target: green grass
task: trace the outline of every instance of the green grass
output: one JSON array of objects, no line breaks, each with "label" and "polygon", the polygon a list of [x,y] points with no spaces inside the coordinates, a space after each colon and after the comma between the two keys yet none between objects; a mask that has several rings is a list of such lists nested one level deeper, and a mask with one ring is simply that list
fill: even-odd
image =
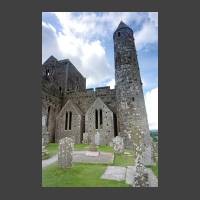
[{"label": "green grass", "polygon": [[[54,143],[50,143],[47,145],[47,149],[49,153],[49,157],[51,157],[57,153],[58,153],[58,144]],[[75,144],[74,146],[74,150],[79,151],[85,151],[83,150],[87,151],[89,149],[89,145],[87,144]],[[98,151],[109,152],[113,152],[113,148],[109,146],[98,146],[97,149]]]},{"label": "green grass", "polygon": [[133,151],[129,150],[125,150],[125,152],[129,152],[130,154],[131,155],[121,154],[115,154],[115,157],[113,165],[118,166],[125,166],[134,165],[134,162]]},{"label": "green grass", "polygon": [[156,162],[155,165],[151,166],[151,168],[155,175],[158,177],[158,162]]},{"label": "green grass", "polygon": [[123,181],[119,182],[117,181],[100,179],[101,175],[103,174],[106,169],[107,165],[93,164],[81,164],[75,163],[71,168],[67,169],[61,169],[56,165],[58,164],[53,164],[42,170],[42,186],[45,187],[130,187]]},{"label": "green grass", "polygon": [[49,143],[47,146],[48,154],[49,152],[49,157],[51,157],[58,153],[58,144],[54,143]]},{"label": "green grass", "polygon": [[158,160],[155,164],[154,162],[154,165],[150,166],[146,166],[147,168],[151,168],[156,177],[158,177]]},{"label": "green grass", "polygon": [[[42,170],[42,186],[45,187],[130,187],[124,181],[120,182],[111,180],[106,180],[100,179],[101,175],[103,174],[107,167],[107,165],[99,164],[92,164],[74,163],[72,167],[68,169],[60,169],[57,164],[53,164]],[[129,153],[129,155],[123,154],[115,154],[115,158],[112,166],[124,166],[135,165],[134,160],[133,151],[129,150],[124,150]],[[58,144],[50,143],[47,147],[49,154],[50,158],[58,152]],[[74,147],[76,151],[88,150],[89,145],[85,144],[75,144]],[[109,146],[97,146],[98,151],[113,152],[113,148]],[[158,178],[158,161],[152,166],[145,166],[151,169]]]}]

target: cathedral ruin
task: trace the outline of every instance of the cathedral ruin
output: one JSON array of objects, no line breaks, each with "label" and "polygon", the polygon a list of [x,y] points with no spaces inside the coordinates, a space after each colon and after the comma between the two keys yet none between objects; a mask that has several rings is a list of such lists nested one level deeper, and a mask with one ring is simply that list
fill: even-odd
[{"label": "cathedral ruin", "polygon": [[100,136],[100,145],[109,145],[113,138],[117,136],[122,136],[126,148],[134,148],[134,134],[136,129],[143,132],[144,137],[143,142],[145,147],[144,156],[144,163],[148,165],[152,164],[152,143],[149,130],[143,92],[142,83],[141,79],[133,33],[132,29],[121,21],[113,35],[114,47],[115,71],[115,89],[110,89],[110,87],[102,87],[86,89],[86,79],[68,59],[58,60],[52,56],[45,61],[42,66],[42,133],[45,143],[53,142],[57,142],[64,137],[71,137],[76,145],[83,142],[90,144],[94,143],[94,139],[97,132]]}]

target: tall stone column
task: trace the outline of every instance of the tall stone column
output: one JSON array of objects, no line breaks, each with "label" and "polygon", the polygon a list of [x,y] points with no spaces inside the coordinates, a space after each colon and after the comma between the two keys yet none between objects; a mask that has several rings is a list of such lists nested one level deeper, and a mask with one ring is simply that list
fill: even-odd
[{"label": "tall stone column", "polygon": [[144,158],[143,154],[145,149],[144,146],[144,133],[139,128],[135,128],[134,141],[135,154],[136,162],[136,174],[134,178],[134,183],[135,187],[147,187],[149,186],[148,175],[149,174],[145,173]]},{"label": "tall stone column", "polygon": [[58,159],[58,163],[59,167],[64,168],[68,168],[72,166],[72,157],[74,146],[73,140],[70,138],[66,137],[61,139],[60,138],[59,144]]},{"label": "tall stone column", "polygon": [[114,44],[115,66],[116,95],[117,113],[118,125],[119,136],[123,137],[125,146],[125,148],[133,148],[133,141],[134,133],[132,128],[139,126],[141,130],[144,134],[144,142],[145,148],[144,159],[146,165],[152,165],[151,141],[145,105],[143,90],[136,50],[134,38],[133,34],[133,30],[128,26],[121,21],[113,36]]}]

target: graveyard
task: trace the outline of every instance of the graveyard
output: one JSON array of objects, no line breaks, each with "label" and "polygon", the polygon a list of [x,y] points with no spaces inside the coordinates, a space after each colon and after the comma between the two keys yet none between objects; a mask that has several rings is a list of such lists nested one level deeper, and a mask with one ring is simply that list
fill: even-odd
[{"label": "graveyard", "polygon": [[[124,148],[124,152],[119,154],[114,152],[113,147],[109,146],[96,146],[96,150],[101,153],[110,153],[114,155],[113,162],[107,163],[94,163],[80,162],[72,161],[72,165],[68,168],[60,168],[57,161],[50,164],[42,169],[42,187],[133,187],[127,183],[127,180],[113,180],[103,179],[102,176],[105,172],[108,167],[111,166],[121,167],[121,169],[124,169],[134,165],[135,163],[133,151]],[[48,153],[48,158],[43,160],[43,162],[52,158],[58,155],[59,145],[55,143],[49,143],[46,148]],[[90,148],[90,144],[75,144],[73,152],[88,152]],[[152,166],[147,166],[147,168],[151,168],[155,175],[158,176],[158,167],[157,162]]]},{"label": "graveyard", "polygon": [[105,85],[89,88],[86,84],[86,77],[75,66],[69,59],[58,59],[51,55],[42,65],[42,169],[42,187],[158,187],[158,137],[156,132],[150,134],[143,90],[143,85],[140,73],[134,36],[133,29],[121,20],[113,34],[114,54],[114,60],[115,84],[113,88]]}]

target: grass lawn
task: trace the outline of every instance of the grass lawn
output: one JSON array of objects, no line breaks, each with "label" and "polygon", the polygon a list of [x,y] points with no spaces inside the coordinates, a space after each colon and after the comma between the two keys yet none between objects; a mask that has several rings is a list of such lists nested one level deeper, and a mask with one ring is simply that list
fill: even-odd
[{"label": "grass lawn", "polygon": [[73,164],[72,168],[66,169],[60,169],[57,165],[57,163],[55,163],[42,170],[42,186],[45,187],[128,187],[130,186],[125,183],[125,181],[118,182],[118,181],[100,179],[101,176],[104,172],[107,166],[108,165],[96,164],[77,164],[79,163]]},{"label": "grass lawn", "polygon": [[[58,144],[56,143],[50,143],[47,145],[47,149],[49,153],[49,157],[51,157],[57,153],[58,153]],[[89,149],[89,145],[87,144],[75,144],[74,146],[74,150],[78,151],[82,151],[86,150],[85,151]],[[99,151],[108,152],[113,152],[113,148],[109,146],[101,146],[97,147],[98,152]]]},{"label": "grass lawn", "polygon": [[150,167],[156,176],[158,177],[158,162],[157,162],[152,166]]},{"label": "grass lawn", "polygon": [[48,154],[49,152],[49,157],[51,157],[56,154],[58,153],[58,144],[54,143],[49,143],[47,146]]},{"label": "grass lawn", "polygon": [[125,166],[134,165],[133,151],[129,150],[126,150],[124,151],[129,153],[129,155],[123,154],[115,154],[115,158],[113,164],[113,165],[118,166]]},{"label": "grass lawn", "polygon": [[[57,162],[47,167],[42,170],[42,186],[45,187],[130,187],[123,181],[119,182],[117,181],[100,179],[101,175],[106,171],[107,165],[101,164],[92,164],[74,163],[72,167],[68,169],[61,169],[57,166]],[[133,151],[129,150],[125,150],[125,154],[115,154],[115,158],[112,166],[123,166],[134,165]],[[51,143],[47,146],[50,156],[51,157],[58,152],[58,144]],[[76,144],[73,148],[77,151],[88,150],[89,145],[85,144]],[[97,149],[100,151],[109,152],[113,152],[113,148],[108,146],[99,146]],[[158,162],[153,166],[146,166],[150,168],[158,178]]]}]

